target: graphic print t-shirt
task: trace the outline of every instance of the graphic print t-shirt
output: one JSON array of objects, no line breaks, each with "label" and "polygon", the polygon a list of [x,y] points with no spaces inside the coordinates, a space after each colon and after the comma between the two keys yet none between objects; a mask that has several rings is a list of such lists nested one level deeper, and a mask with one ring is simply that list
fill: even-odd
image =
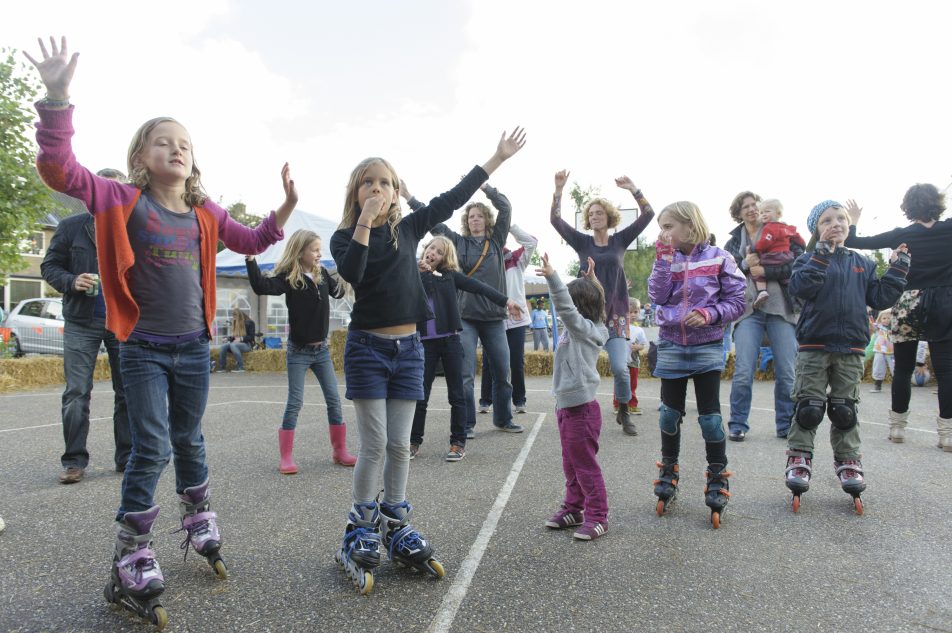
[{"label": "graphic print t-shirt", "polygon": [[200,247],[200,232],[194,208],[185,213],[176,213],[162,207],[143,192],[128,221],[127,232],[135,257],[135,264],[130,271],[129,284],[130,290],[140,310],[140,318],[135,328],[136,332],[175,337],[206,330],[201,282]]}]

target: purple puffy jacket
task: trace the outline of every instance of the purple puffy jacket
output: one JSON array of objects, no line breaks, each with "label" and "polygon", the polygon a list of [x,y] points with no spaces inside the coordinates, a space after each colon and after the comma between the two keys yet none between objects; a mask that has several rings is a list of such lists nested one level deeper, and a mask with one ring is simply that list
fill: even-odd
[{"label": "purple puffy jacket", "polygon": [[[704,243],[696,246],[690,255],[684,255],[681,251],[675,250],[673,261],[656,260],[648,282],[648,294],[652,303],[658,304],[657,317],[660,338],[682,345],[696,345],[722,340],[726,324],[742,315],[745,309],[745,297],[746,281],[731,255],[723,249]],[[699,310],[707,316],[708,324],[694,328],[686,327],[682,322],[692,310]]]}]

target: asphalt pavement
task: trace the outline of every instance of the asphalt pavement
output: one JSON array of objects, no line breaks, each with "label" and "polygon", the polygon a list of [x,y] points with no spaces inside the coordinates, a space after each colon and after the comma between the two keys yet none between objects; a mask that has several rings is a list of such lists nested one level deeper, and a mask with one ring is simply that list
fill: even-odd
[{"label": "asphalt pavement", "polygon": [[[570,533],[547,530],[542,523],[559,506],[563,490],[560,449],[549,378],[528,378],[529,413],[517,416],[525,434],[495,432],[489,415],[478,416],[477,435],[459,464],[442,461],[449,442],[445,385],[435,383],[426,440],[410,471],[409,500],[415,507],[413,523],[434,545],[448,575],[440,581],[384,562],[371,595],[361,598],[333,561],[350,501],[351,470],[331,463],[325,411],[317,381],[308,383],[295,446],[299,475],[282,477],[277,470],[277,432],[286,396],[285,374],[214,374],[204,423],[214,508],[219,515],[230,579],[219,582],[200,556],[181,557],[178,511],[171,465],[159,482],[156,501],[163,508],[156,524],[156,549],[168,586],[161,600],[171,616],[167,631],[380,631],[392,632],[669,631],[952,631],[952,523],[950,519],[952,456],[935,448],[935,397],[930,389],[914,389],[907,443],[898,446],[885,440],[889,395],[864,393],[860,411],[868,488],[862,517],[834,479],[826,421],[818,433],[814,484],[795,515],[783,479],[785,444],[773,434],[772,383],[755,383],[751,432],[744,443],[728,443],[732,498],[719,530],[712,529],[703,497],[704,448],[694,411],[689,410],[683,434],[681,495],[668,516],[656,517],[652,485],[660,448],[657,414],[659,381],[644,379],[638,389],[645,415],[636,418],[640,435],[625,437],[611,415],[611,381],[604,378],[599,395],[605,421],[599,455],[610,499],[609,534],[594,542],[575,542]],[[147,631],[153,629],[103,600],[115,533],[114,516],[122,477],[113,471],[109,383],[95,384],[89,445],[92,461],[85,481],[68,486],[57,483],[63,441],[59,417],[61,388],[0,396],[0,515],[7,525],[0,537],[0,631]],[[351,451],[358,446],[353,407],[344,401]],[[726,416],[730,384],[723,383],[720,398]]]}]

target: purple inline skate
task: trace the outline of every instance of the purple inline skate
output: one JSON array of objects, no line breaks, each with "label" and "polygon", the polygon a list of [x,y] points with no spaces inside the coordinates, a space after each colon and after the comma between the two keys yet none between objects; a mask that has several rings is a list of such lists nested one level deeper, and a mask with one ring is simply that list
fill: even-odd
[{"label": "purple inline skate", "polygon": [[145,511],[126,513],[118,524],[117,538],[110,580],[105,589],[104,594],[107,601],[132,612],[156,626],[161,631],[168,623],[168,614],[157,599],[165,588],[163,575],[155,558],[155,553],[152,547],[152,528],[159,512],[159,507],[155,506]]},{"label": "purple inline skate", "polygon": [[209,509],[209,502],[210,498],[208,480],[199,485],[188,488],[179,496],[182,521],[182,527],[175,532],[186,531],[186,537],[181,546],[187,556],[190,546],[200,555],[204,557],[219,579],[226,579],[228,575],[227,568],[219,552],[221,545],[221,539],[217,523],[217,514]]}]

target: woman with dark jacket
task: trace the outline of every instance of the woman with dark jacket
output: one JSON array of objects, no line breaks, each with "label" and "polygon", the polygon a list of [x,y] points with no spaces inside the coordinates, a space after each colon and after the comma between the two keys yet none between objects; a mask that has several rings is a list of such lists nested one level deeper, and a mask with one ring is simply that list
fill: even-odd
[{"label": "woman with dark jacket", "polygon": [[466,433],[465,422],[465,403],[463,380],[463,350],[459,333],[463,328],[459,306],[458,291],[478,294],[494,304],[508,309],[513,318],[519,318],[522,310],[517,303],[492,287],[460,272],[456,250],[451,239],[437,235],[426,245],[420,263],[421,279],[433,318],[418,324],[418,331],[424,347],[424,399],[417,402],[410,438],[410,459],[415,457],[423,440],[427,407],[438,362],[442,361],[451,411],[450,449],[445,457],[446,461],[460,461],[465,454]]},{"label": "woman with dark jacket", "polygon": [[[745,312],[734,322],[735,365],[730,398],[729,439],[733,441],[743,441],[749,429],[748,419],[751,407],[752,384],[762,342],[766,334],[774,355],[775,383],[775,427],[777,437],[786,438],[794,412],[794,403],[791,396],[797,355],[797,343],[795,329],[799,312],[798,304],[791,298],[786,284],[792,273],[792,263],[775,266],[763,266],[753,248],[759,239],[763,224],[759,208],[760,196],[748,190],[736,195],[730,206],[731,216],[738,224],[724,248],[732,256],[747,279]],[[754,310],[753,303],[757,293],[752,276],[766,277],[769,299]],[[803,253],[803,248],[796,244],[790,244],[795,259]]]},{"label": "woman with dark jacket", "polygon": [[944,195],[932,184],[916,184],[907,190],[900,208],[911,224],[872,236],[858,237],[856,228],[862,211],[852,200],[847,203],[851,224],[845,244],[849,248],[871,249],[896,248],[905,242],[912,257],[906,288],[893,309],[890,324],[890,337],[894,345],[895,370],[892,381],[889,440],[898,443],[904,442],[911,392],[910,381],[915,368],[918,341],[928,341],[933,366],[938,385],[939,414],[937,418],[938,447],[952,453],[952,281],[952,260],[949,256],[949,245],[952,240],[952,220],[939,220],[946,208]]}]

